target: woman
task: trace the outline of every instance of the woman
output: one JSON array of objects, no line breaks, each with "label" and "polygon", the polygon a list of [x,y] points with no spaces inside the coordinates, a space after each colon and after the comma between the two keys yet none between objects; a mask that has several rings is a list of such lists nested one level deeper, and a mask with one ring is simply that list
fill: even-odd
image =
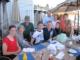
[{"label": "woman", "polygon": [[30,46],[26,40],[25,38],[24,40],[23,33],[25,29],[24,26],[20,25],[18,28],[17,37],[17,39],[22,49],[25,48],[29,47]]},{"label": "woman", "polygon": [[21,49],[15,37],[16,35],[16,27],[13,25],[12,24],[9,28],[9,34],[4,38],[3,39],[3,47],[2,45],[3,49],[3,55],[7,56],[8,57],[12,60],[15,58],[13,57],[17,57],[16,56],[21,50]]},{"label": "woman", "polygon": [[54,35],[53,34],[54,37],[60,34],[61,32],[60,26],[60,22],[57,22],[56,25]]},{"label": "woman", "polygon": [[55,29],[56,27],[56,23],[59,22],[59,18],[58,15],[54,14],[53,17],[54,15],[54,20],[52,22],[53,27],[51,28]]}]

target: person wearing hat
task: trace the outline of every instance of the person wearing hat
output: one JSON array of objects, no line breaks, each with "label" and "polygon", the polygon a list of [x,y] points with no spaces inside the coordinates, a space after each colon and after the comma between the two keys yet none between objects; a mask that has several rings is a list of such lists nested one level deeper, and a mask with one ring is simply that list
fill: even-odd
[{"label": "person wearing hat", "polygon": [[25,16],[25,22],[20,25],[23,25],[25,29],[25,30],[23,34],[25,39],[30,43],[31,41],[31,36],[34,31],[34,27],[32,23],[30,21],[30,17],[29,16]]}]

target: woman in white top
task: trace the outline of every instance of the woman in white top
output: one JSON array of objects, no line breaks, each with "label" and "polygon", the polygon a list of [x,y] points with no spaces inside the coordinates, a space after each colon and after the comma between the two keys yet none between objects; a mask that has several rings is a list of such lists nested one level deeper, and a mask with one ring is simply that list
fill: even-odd
[{"label": "woman in white top", "polygon": [[34,32],[32,38],[34,39],[32,40],[36,42],[33,44],[39,43],[44,40],[43,33],[43,24],[40,20],[40,22],[38,22],[37,26],[37,30]]}]

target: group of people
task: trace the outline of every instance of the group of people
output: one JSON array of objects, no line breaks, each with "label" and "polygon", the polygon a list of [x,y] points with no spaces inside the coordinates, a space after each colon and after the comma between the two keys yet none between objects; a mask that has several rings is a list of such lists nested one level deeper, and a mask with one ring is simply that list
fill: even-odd
[{"label": "group of people", "polygon": [[71,32],[71,24],[69,20],[67,20],[68,16],[67,14],[64,14],[64,18],[61,18],[61,20],[58,20],[56,14],[54,17],[52,16],[50,10],[47,15],[47,16],[44,17],[43,20],[38,22],[37,25],[37,29],[34,29],[34,25],[30,22],[30,17],[29,16],[25,16],[25,22],[20,24],[17,28],[15,25],[13,25],[9,26],[8,33],[9,34],[5,37],[4,37],[2,41],[3,41],[2,44],[3,42],[2,48],[3,46],[2,51],[3,49],[3,55],[8,57],[12,59],[19,53],[20,53],[23,48],[26,48],[36,44],[48,41],[49,39],[55,37],[61,33],[64,33],[68,35],[66,36],[70,36]]}]

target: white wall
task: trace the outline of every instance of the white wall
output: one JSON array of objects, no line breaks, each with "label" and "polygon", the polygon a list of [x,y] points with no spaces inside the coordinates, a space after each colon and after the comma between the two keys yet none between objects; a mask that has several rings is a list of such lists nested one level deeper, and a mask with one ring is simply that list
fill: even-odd
[{"label": "white wall", "polygon": [[11,1],[7,3],[7,11],[9,23],[9,25],[11,21],[11,17],[12,7],[12,1],[14,0],[9,0]]},{"label": "white wall", "polygon": [[[33,0],[18,0],[19,7],[20,11],[21,20],[24,20],[24,18],[26,15],[30,16],[30,21],[34,23],[34,7]],[[11,0],[7,5],[8,10],[8,14],[9,20],[11,18],[12,6],[12,4],[13,0]]]}]

